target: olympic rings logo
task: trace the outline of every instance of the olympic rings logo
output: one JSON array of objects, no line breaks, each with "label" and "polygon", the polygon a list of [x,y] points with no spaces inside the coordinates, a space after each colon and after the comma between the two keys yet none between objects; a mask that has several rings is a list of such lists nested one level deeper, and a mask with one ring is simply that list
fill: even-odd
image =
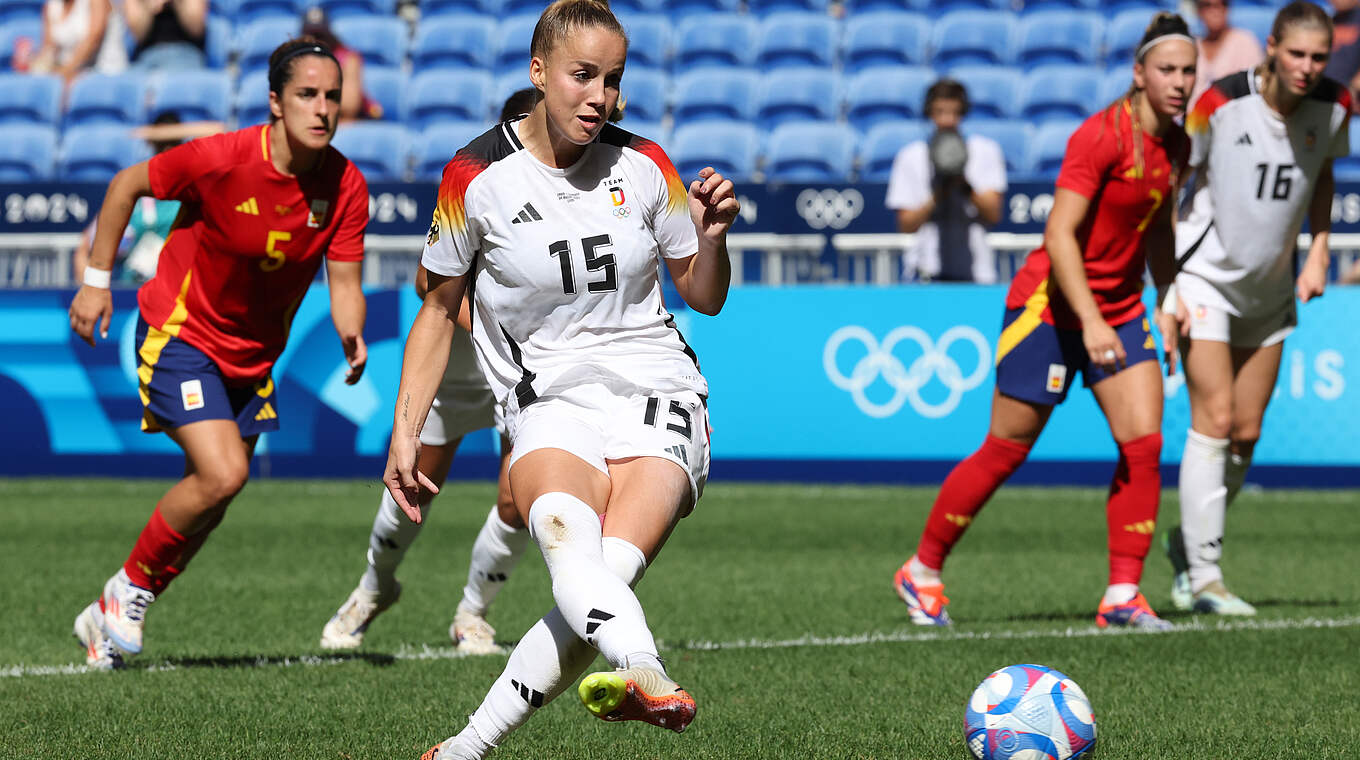
[{"label": "olympic rings logo", "polygon": [[799,193],[795,202],[796,212],[814,229],[823,229],[828,227],[839,230],[845,228],[864,211],[865,204],[863,195],[858,190],[851,188],[840,191],[833,189],[817,190],[809,188]]},{"label": "olympic rings logo", "polygon": [[[966,325],[957,325],[945,331],[937,343],[923,330],[915,326],[900,326],[890,331],[881,344],[869,330],[856,324],[839,328],[831,336],[824,347],[823,362],[828,379],[837,387],[849,392],[859,409],[869,417],[884,418],[895,415],[906,402],[921,416],[934,419],[945,417],[956,409],[965,393],[978,387],[987,378],[992,360],[990,344],[977,329]],[[948,351],[958,340],[971,343],[977,354],[977,365],[967,375]],[[866,349],[865,355],[856,362],[848,375],[841,371],[838,361],[838,353],[847,342],[857,342]],[[883,404],[867,398],[866,391],[881,375],[895,393]],[[921,391],[937,375],[949,392],[944,400],[933,404],[922,397]],[[921,354],[908,367],[892,352],[902,341],[912,341],[921,348]]]}]

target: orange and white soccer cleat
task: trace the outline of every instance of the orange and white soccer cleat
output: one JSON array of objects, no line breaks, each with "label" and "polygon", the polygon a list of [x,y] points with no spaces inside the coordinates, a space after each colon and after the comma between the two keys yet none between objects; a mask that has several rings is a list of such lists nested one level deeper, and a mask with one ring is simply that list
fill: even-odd
[{"label": "orange and white soccer cleat", "polygon": [[944,595],[944,586],[940,583],[929,585],[915,583],[910,574],[907,563],[895,572],[893,583],[894,589],[899,597],[907,606],[911,622],[918,625],[929,626],[950,626],[952,621],[945,608],[950,602]]},{"label": "orange and white soccer cleat", "polygon": [[637,720],[680,733],[692,722],[698,708],[692,696],[662,672],[651,668],[636,667],[595,673],[585,677],[578,688],[579,696],[588,711],[605,721]]},{"label": "orange and white soccer cleat", "polygon": [[1119,604],[1107,603],[1102,600],[1097,612],[1096,621],[1098,627],[1103,628],[1111,626],[1133,628],[1154,631],[1168,631],[1174,628],[1173,624],[1157,616],[1140,592],[1132,600]]}]

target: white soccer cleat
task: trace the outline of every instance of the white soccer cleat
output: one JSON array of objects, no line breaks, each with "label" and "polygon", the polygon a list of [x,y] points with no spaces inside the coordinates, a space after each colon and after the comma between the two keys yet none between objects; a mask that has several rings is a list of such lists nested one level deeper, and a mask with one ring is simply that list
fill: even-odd
[{"label": "white soccer cleat", "polygon": [[142,651],[145,616],[147,608],[157,598],[152,591],[132,584],[125,570],[120,568],[118,572],[106,582],[102,596],[103,631],[117,648],[127,655],[134,655]]},{"label": "white soccer cleat", "polygon": [[480,757],[475,750],[468,747],[458,736],[454,736],[433,747],[421,756],[420,760],[457,760],[474,759]]},{"label": "white soccer cleat", "polygon": [[460,652],[471,655],[484,655],[499,654],[503,651],[495,640],[495,630],[482,616],[465,609],[461,605],[456,609],[455,617],[449,629],[450,640]]},{"label": "white soccer cleat", "polygon": [[86,664],[92,667],[104,670],[120,669],[124,666],[123,655],[104,632],[103,627],[104,616],[100,608],[100,603],[97,599],[84,609],[74,621],[73,634],[86,651]]},{"label": "white soccer cleat", "polygon": [[1254,616],[1257,612],[1254,606],[1227,590],[1223,583],[1219,581],[1215,581],[1193,595],[1193,610],[1198,613],[1232,616]]},{"label": "white soccer cleat", "polygon": [[1188,571],[1174,574],[1170,595],[1170,600],[1174,609],[1181,611],[1188,611],[1192,609],[1194,602],[1194,596],[1191,589]]},{"label": "white soccer cleat", "polygon": [[1173,608],[1180,611],[1190,611],[1193,604],[1193,598],[1188,571],[1188,561],[1185,555],[1182,531],[1178,524],[1162,535],[1164,551],[1173,568],[1173,579],[1170,595],[1170,600]]},{"label": "white soccer cleat", "polygon": [[357,586],[337,611],[324,626],[319,645],[324,649],[333,650],[354,649],[360,646],[368,627],[375,618],[398,601],[401,591],[401,583],[396,583],[392,595],[385,597]]}]

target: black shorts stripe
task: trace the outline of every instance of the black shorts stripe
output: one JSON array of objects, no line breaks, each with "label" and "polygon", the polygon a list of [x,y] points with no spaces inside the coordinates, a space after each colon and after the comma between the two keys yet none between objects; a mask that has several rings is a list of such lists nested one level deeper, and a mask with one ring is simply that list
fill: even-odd
[{"label": "black shorts stripe", "polygon": [[681,332],[676,325],[673,315],[667,314],[664,323],[668,328],[674,330],[682,345],[684,353],[693,361],[697,371],[699,368],[699,362],[696,354],[689,345]]},{"label": "black shorts stripe", "polygon": [[532,384],[537,375],[525,368],[521,349],[502,325],[501,330],[510,348],[512,359],[522,372],[521,378],[514,388],[519,408],[524,409],[538,399]]}]

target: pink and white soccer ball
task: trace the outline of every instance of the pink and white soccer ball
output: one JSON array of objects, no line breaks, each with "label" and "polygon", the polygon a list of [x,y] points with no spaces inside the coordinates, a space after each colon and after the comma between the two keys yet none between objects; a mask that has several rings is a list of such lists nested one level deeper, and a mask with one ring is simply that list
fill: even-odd
[{"label": "pink and white soccer ball", "polygon": [[1096,744],[1096,725],[1089,700],[1077,684],[1061,672],[1041,665],[1022,664],[1005,667],[990,674],[974,691],[965,710],[965,741],[972,755],[979,760],[1067,760],[1088,755]]}]

